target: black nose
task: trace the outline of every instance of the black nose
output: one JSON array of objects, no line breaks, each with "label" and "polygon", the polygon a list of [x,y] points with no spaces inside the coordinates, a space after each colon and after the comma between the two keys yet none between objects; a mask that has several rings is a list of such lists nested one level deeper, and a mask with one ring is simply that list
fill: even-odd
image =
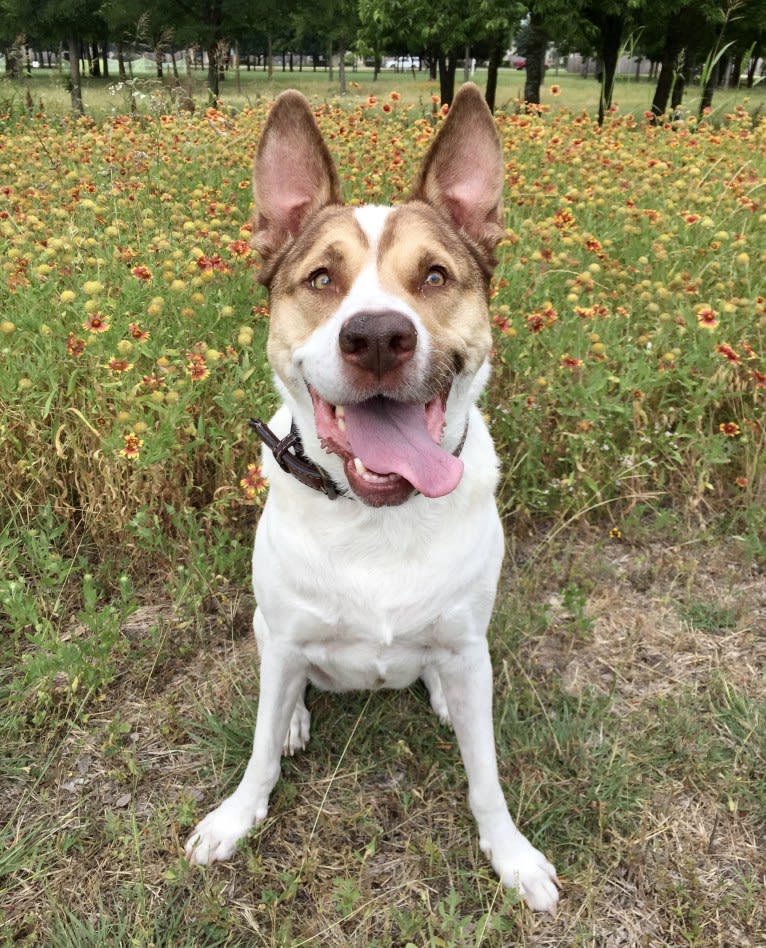
[{"label": "black nose", "polygon": [[344,359],[356,366],[375,375],[379,378],[409,360],[415,351],[417,340],[417,332],[411,320],[403,314],[392,311],[377,312],[361,312],[349,318],[340,330],[339,345]]}]

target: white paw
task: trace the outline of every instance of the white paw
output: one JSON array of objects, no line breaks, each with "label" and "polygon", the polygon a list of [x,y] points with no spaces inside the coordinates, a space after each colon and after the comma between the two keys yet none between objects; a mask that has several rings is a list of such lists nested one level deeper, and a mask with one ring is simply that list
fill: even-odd
[{"label": "white paw", "polygon": [[533,911],[555,914],[559,896],[557,885],[558,881],[555,869],[542,853],[534,847],[519,833],[511,845],[494,852],[491,845],[482,839],[480,844],[482,849],[489,858],[502,883],[507,887],[516,889],[520,896]]},{"label": "white paw", "polygon": [[219,807],[209,813],[197,826],[187,842],[185,849],[186,858],[193,864],[208,865],[216,861],[225,861],[235,853],[239,841],[244,838],[257,820],[249,810],[245,810],[231,798],[226,798]]},{"label": "white paw", "polygon": [[446,700],[438,673],[428,668],[423,674],[422,679],[428,689],[431,707],[442,723],[451,727],[451,721]]},{"label": "white paw", "polygon": [[450,717],[446,702],[444,698],[443,693],[439,692],[438,695],[431,693],[430,701],[432,709],[436,714],[441,722],[448,727],[452,727]]},{"label": "white paw", "polygon": [[297,752],[304,750],[308,743],[310,735],[310,713],[303,702],[299,701],[293,713],[283,746],[283,755],[292,756]]}]

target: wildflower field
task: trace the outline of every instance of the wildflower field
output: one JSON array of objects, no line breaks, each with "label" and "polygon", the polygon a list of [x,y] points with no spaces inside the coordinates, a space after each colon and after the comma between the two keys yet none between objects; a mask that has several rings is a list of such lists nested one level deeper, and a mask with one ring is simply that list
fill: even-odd
[{"label": "wildflower field", "polygon": [[[642,115],[611,114],[601,129],[585,111],[498,114],[505,147],[507,228],[493,290],[494,372],[484,405],[504,468],[500,500],[512,554],[493,629],[499,744],[511,809],[560,869],[565,891],[558,920],[534,919],[497,887],[474,841],[452,735],[423,725],[423,694],[313,698],[316,730],[305,757],[286,763],[270,817],[231,866],[193,872],[180,857],[186,832],[235,778],[248,753],[257,689],[248,579],[249,546],[265,491],[247,418],[268,415],[276,404],[264,355],[269,313],[251,247],[251,162],[267,108],[265,99],[244,108],[88,119],[0,115],[0,629],[0,732],[5,760],[0,799],[0,932],[7,943],[37,945],[763,945],[766,604],[766,122],[736,103],[713,120],[652,124]],[[393,93],[352,103],[316,102],[317,113],[352,203],[400,201],[442,115]]]}]

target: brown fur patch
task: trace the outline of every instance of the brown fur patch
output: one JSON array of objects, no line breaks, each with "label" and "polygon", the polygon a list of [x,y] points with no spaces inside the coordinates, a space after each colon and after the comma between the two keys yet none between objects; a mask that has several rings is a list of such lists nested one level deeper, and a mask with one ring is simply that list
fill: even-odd
[{"label": "brown fur patch", "polygon": [[[305,229],[283,254],[274,273],[270,289],[272,318],[268,344],[268,358],[278,371],[284,372],[292,350],[305,342],[314,330],[337,310],[358,274],[369,261],[369,246],[367,238],[356,219],[352,208],[331,207],[323,210],[309,220]],[[327,270],[332,281],[326,289],[314,289],[309,282],[311,275],[321,269]]]},{"label": "brown fur patch", "polygon": [[[468,367],[470,371],[476,371],[488,353],[491,343],[486,302],[488,281],[469,244],[451,228],[441,215],[428,206],[418,202],[397,209],[390,217],[379,244],[378,260],[381,283],[388,291],[403,297],[421,318],[446,369],[451,368],[452,372]],[[434,266],[443,267],[447,274],[445,286],[430,287],[423,283],[428,272]]]}]

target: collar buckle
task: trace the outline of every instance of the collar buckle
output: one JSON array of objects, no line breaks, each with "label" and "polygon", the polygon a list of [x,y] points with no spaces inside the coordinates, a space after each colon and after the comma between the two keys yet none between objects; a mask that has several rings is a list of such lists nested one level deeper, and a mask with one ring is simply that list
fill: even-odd
[{"label": "collar buckle", "polygon": [[317,465],[304,455],[300,435],[293,421],[289,434],[280,440],[261,419],[249,419],[249,426],[258,436],[272,453],[277,463],[282,470],[293,476],[306,486],[323,493],[331,500],[338,498],[340,492],[327,471]]}]

